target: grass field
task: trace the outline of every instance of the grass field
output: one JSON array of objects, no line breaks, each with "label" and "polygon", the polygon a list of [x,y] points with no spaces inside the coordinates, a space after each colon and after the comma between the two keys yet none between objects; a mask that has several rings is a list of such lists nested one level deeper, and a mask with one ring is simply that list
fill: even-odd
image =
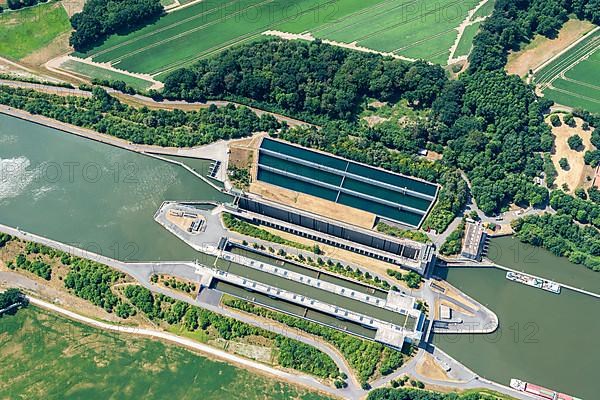
[{"label": "grass field", "polygon": [[34,307],[17,311],[17,315],[0,317],[0,368],[2,372],[0,383],[0,399],[84,399],[88,400],[125,398],[134,399],[194,399],[217,400],[227,399],[250,400],[265,398],[276,400],[294,399],[313,400],[322,400],[326,398],[271,379],[262,377],[224,363],[212,361],[179,347],[152,340],[102,331],[63,318]]},{"label": "grass field", "polygon": [[59,67],[85,77],[102,79],[123,81],[127,84],[139,90],[147,90],[154,84],[151,82],[146,80],[99,67],[81,62],[72,59],[68,59]]},{"label": "grass field", "polygon": [[34,7],[22,9],[14,12],[6,12],[0,15],[0,56],[4,56],[9,58],[18,60],[48,45],[58,36],[69,31],[71,27],[67,14],[59,1],[50,3],[42,3]]},{"label": "grass field", "polygon": [[584,108],[592,112],[600,112],[600,35],[599,28],[575,46],[550,63],[535,74],[534,81],[540,88],[545,96],[559,103],[567,106]]},{"label": "grass field", "polygon": [[472,44],[473,39],[477,33],[481,22],[476,22],[467,26],[464,31],[459,42],[454,54],[454,57],[457,57],[467,55],[471,52]]},{"label": "grass field", "polygon": [[74,54],[79,56],[92,57],[94,61],[109,62],[121,69],[158,75],[219,52],[231,46],[261,38],[264,31],[274,30],[292,33],[308,32],[317,37],[347,43],[353,43],[379,51],[390,52],[412,58],[424,58],[431,61],[445,63],[457,33],[455,29],[465,18],[469,10],[476,4],[476,0],[459,1],[455,0],[345,0],[341,1],[327,0],[207,0],[168,14],[153,24],[124,36],[113,35],[101,45],[84,54]]}]

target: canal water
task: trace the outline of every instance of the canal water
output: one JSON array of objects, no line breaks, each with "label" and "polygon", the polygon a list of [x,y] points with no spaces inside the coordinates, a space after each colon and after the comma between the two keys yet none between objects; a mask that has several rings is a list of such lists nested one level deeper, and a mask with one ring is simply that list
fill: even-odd
[{"label": "canal water", "polygon": [[[198,257],[197,253],[153,221],[153,214],[163,200],[213,200],[226,201],[230,199],[182,168],[172,164],[13,118],[0,115],[0,223],[13,226],[116,258],[134,260],[187,260]],[[500,330],[492,335],[455,336],[445,335],[434,338],[440,347],[481,375],[505,384],[514,376],[587,399],[597,398],[599,388],[597,366],[600,355],[598,340],[600,329],[600,300],[566,290],[557,295],[507,281],[504,272],[496,269],[452,269],[439,271],[454,285],[492,309],[500,319]],[[579,265],[574,265],[541,249],[535,249],[532,259],[529,248],[510,238],[493,240],[489,256],[500,264],[598,292],[600,276]]]},{"label": "canal water", "polygon": [[556,256],[550,252],[542,248],[523,243],[511,236],[492,238],[489,244],[488,257],[497,264],[549,279],[578,288],[583,289],[600,294],[600,272],[596,272],[582,265],[573,263],[566,258]]},{"label": "canal water", "polygon": [[[504,271],[497,269],[452,268],[448,269],[437,269],[436,273],[495,312],[501,324],[497,333],[487,335],[438,335],[433,339],[439,347],[480,375],[506,385],[512,378],[519,378],[585,399],[596,399],[600,390],[598,379],[598,362],[600,358],[600,346],[598,342],[600,331],[600,300],[565,289],[558,295],[506,280]],[[516,239],[508,237],[492,243],[503,254],[504,265],[532,273],[536,273],[557,279],[570,277],[572,285],[593,288],[596,277],[586,273],[593,272],[580,265],[575,265],[540,249],[533,251],[526,246],[517,258],[513,256],[515,250],[523,246]],[[529,254],[528,258],[521,254]]]},{"label": "canal water", "polygon": [[209,200],[228,201],[229,197],[210,186],[183,168],[173,164],[11,117],[0,115],[0,223],[19,228],[111,257],[124,260],[192,260],[198,253],[153,221],[153,215],[163,200]]}]

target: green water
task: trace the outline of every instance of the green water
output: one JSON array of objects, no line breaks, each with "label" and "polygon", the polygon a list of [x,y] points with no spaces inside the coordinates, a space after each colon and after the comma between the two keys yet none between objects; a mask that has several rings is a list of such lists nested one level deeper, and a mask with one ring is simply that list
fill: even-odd
[{"label": "green water", "polygon": [[87,400],[106,399],[186,399],[219,400],[227,399],[250,400],[262,399],[281,400],[293,399],[304,400],[323,400],[327,397],[219,362],[205,358],[183,348],[157,341],[99,330],[49,313],[36,308],[20,309],[16,315],[0,317],[0,368],[2,372],[0,383],[0,399],[83,399]]},{"label": "green water", "polygon": [[[565,289],[558,295],[506,280],[504,271],[496,269],[452,268],[445,270],[439,269],[435,272],[457,287],[484,304],[496,313],[500,322],[499,331],[489,335],[437,335],[434,340],[441,348],[476,372],[487,378],[506,384],[513,378],[519,378],[586,399],[598,399],[598,362],[600,358],[600,347],[598,343],[600,332],[600,300]],[[496,245],[503,253],[508,265],[533,273],[543,269],[546,275],[553,277],[572,275],[574,281],[581,283],[596,277],[587,277],[585,268],[578,265],[565,266],[565,260],[541,251],[534,253],[539,261],[534,263],[527,257],[512,257],[512,263],[508,263],[508,253],[519,244],[512,239],[496,241]]]},{"label": "green water", "polygon": [[0,223],[15,227],[115,258],[133,260],[189,260],[197,257],[197,252],[153,221],[153,215],[163,200],[212,200],[227,201],[229,197],[216,190],[180,166],[89,140],[0,114]]},{"label": "green water", "polygon": [[582,265],[569,262],[567,258],[561,257],[557,257],[545,249],[520,242],[519,240],[511,236],[493,238],[490,242],[487,256],[497,264],[557,281],[574,287],[583,289],[597,293],[600,293],[600,272],[595,272]]}]

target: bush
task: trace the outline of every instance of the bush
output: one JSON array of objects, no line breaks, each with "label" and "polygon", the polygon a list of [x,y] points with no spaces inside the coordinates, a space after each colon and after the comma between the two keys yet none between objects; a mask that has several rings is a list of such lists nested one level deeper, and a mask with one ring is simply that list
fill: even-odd
[{"label": "bush", "polygon": [[583,142],[582,138],[578,135],[573,135],[568,138],[568,143],[569,147],[573,150],[577,150],[577,151],[581,150],[583,146]]},{"label": "bush", "polygon": [[572,114],[566,114],[563,118],[564,123],[569,126],[571,127],[575,127],[576,125],[576,123],[574,118]]},{"label": "bush", "polygon": [[568,160],[564,157],[559,160],[559,165],[563,170],[567,170],[569,169],[569,165]]}]

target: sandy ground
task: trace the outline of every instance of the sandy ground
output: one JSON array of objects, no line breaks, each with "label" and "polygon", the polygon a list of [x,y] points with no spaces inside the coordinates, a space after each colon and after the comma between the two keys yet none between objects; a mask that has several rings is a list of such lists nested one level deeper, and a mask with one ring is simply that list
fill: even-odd
[{"label": "sandy ground", "polygon": [[[176,216],[169,213],[166,214],[166,219],[171,222],[177,226],[181,229],[185,231],[189,228],[193,221],[195,221],[197,218],[186,217],[182,216]],[[200,216],[198,217],[204,220],[204,217]]]},{"label": "sandy ground", "polygon": [[[577,126],[572,128],[563,123],[560,127],[552,127],[552,131],[555,136],[555,147],[551,158],[558,174],[554,184],[561,189],[563,184],[567,184],[571,193],[578,187],[588,188],[592,184],[591,180],[587,180],[587,176],[594,178],[594,169],[584,163],[584,154],[586,150],[596,149],[590,142],[592,129],[585,131],[581,128],[583,120],[575,118]],[[583,139],[584,150],[578,151],[570,149],[567,142],[568,138],[576,134]],[[569,169],[565,171],[559,165],[559,160],[564,157],[568,159]],[[549,124],[549,117],[547,121]]]},{"label": "sandy ground", "polygon": [[564,25],[557,38],[551,40],[539,35],[535,37],[533,41],[522,50],[509,55],[508,62],[506,66],[507,73],[520,75],[525,77],[530,69],[534,69],[540,66],[547,60],[553,57],[583,36],[592,29],[595,28],[593,24],[587,21],[569,20]]},{"label": "sandy ground", "polygon": [[62,0],[61,3],[63,6],[69,17],[73,16],[76,13],[80,12],[83,8],[85,1],[86,0]]},{"label": "sandy ground", "polygon": [[418,374],[422,375],[428,378],[443,381],[447,381],[451,380],[443,369],[440,367],[431,354],[425,352],[419,361],[416,366],[416,370]]},{"label": "sandy ground", "polygon": [[366,121],[368,126],[371,127],[384,122],[389,121],[389,118],[381,117],[376,115],[373,115],[364,117],[362,119]]},{"label": "sandy ground", "polygon": [[439,311],[440,305],[444,305],[448,307],[454,311],[473,317],[476,315],[466,309],[456,304],[443,299],[436,299],[435,303],[434,318],[436,319],[440,319]]},{"label": "sandy ground", "polygon": [[[443,287],[445,290],[444,294],[462,304],[465,306],[470,308],[475,311],[479,310],[479,307],[468,299],[466,297],[462,296],[460,292],[458,292],[444,281],[435,281],[436,285]],[[456,307],[456,305],[452,305],[452,307]]]},{"label": "sandy ground", "polygon": [[295,192],[262,182],[254,180],[250,187],[250,192],[260,195],[268,199],[313,213],[326,216],[330,218],[354,225],[369,229],[373,228],[375,220],[375,215],[370,213],[339,204],[313,196]]},{"label": "sandy ground", "polygon": [[[252,136],[252,137],[229,143],[229,164],[239,168],[247,168],[253,166],[253,160],[258,160],[257,150],[261,142],[263,137],[267,136],[268,135],[265,133]],[[254,168],[250,175],[254,178],[256,174]]]}]

